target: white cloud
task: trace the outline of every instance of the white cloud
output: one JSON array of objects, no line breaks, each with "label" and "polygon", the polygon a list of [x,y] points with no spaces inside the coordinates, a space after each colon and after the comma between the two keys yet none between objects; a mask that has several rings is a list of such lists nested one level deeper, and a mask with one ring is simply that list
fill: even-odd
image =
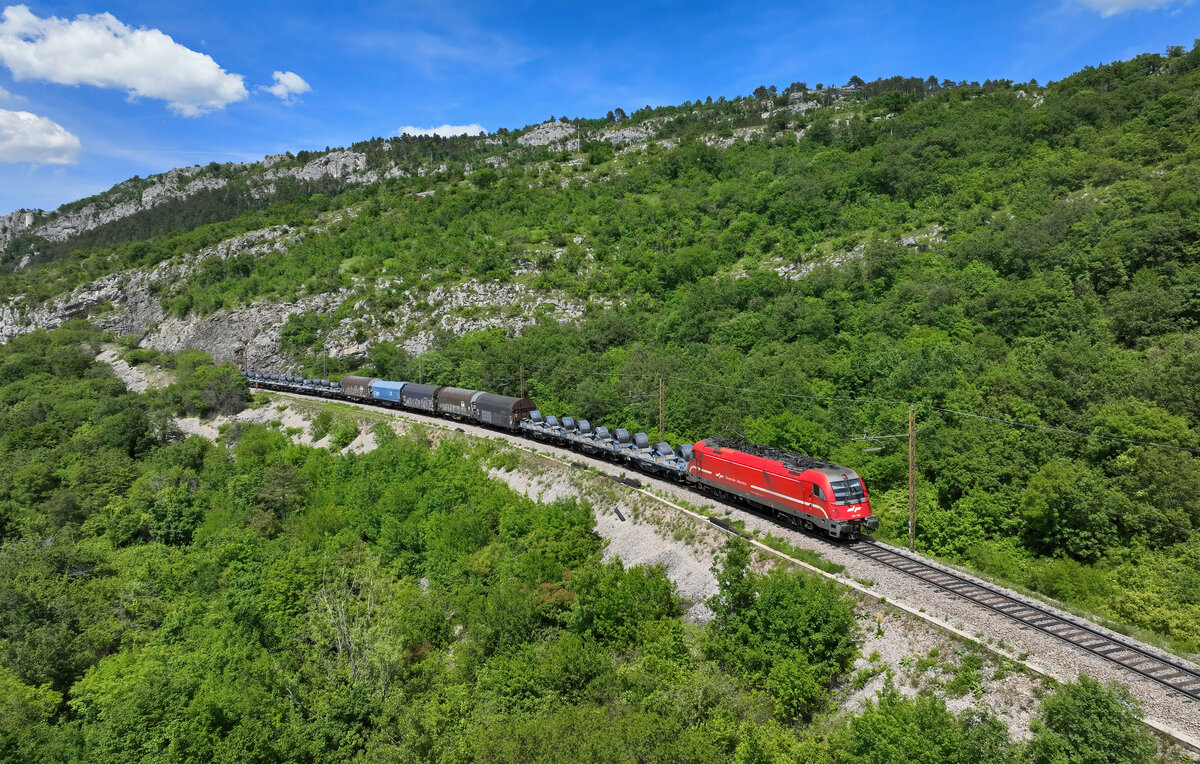
[{"label": "white cloud", "polygon": [[293,96],[311,92],[311,86],[302,78],[293,72],[274,71],[273,75],[274,84],[270,86],[262,86],[261,89],[274,95],[285,103],[290,104],[294,101]]},{"label": "white cloud", "polygon": [[210,57],[181,45],[159,30],[129,27],[108,13],[76,16],[74,20],[36,17],[24,4],[6,7],[0,21],[0,63],[9,68],[16,80],[37,79],[65,85],[86,85],[124,90],[132,97],[145,97],[165,100],[172,111],[189,116],[224,108],[227,104],[243,100],[249,96],[242,75],[227,73]]},{"label": "white cloud", "polygon": [[1109,17],[1133,10],[1154,10],[1174,5],[1188,5],[1192,0],[1185,0],[1181,3],[1176,0],[1079,0],[1086,6],[1099,13],[1104,17]]},{"label": "white cloud", "polygon": [[0,109],[0,162],[8,163],[55,164],[74,164],[80,148],[80,140],[58,124],[47,118],[38,116],[28,112]]},{"label": "white cloud", "polygon": [[468,125],[455,125],[445,124],[437,127],[421,128],[409,125],[400,128],[396,131],[398,135],[427,136],[455,137],[465,134],[474,136],[487,131],[484,127],[476,122]]}]

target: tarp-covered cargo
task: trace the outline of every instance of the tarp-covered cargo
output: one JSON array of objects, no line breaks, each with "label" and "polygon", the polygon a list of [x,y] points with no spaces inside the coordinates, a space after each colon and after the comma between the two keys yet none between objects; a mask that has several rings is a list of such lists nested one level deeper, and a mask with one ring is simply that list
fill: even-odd
[{"label": "tarp-covered cargo", "polygon": [[372,397],[377,400],[395,403],[399,403],[401,400],[402,391],[406,384],[405,382],[396,382],[380,380],[374,380],[371,386]]},{"label": "tarp-covered cargo", "polygon": [[350,375],[344,377],[341,381],[342,388],[346,395],[357,398],[371,398],[371,384],[380,380],[357,376]]},{"label": "tarp-covered cargo", "polygon": [[454,387],[443,387],[436,396],[437,404],[436,412],[440,414],[475,420],[475,415],[472,400],[481,393],[480,391]]},{"label": "tarp-covered cargo", "polygon": [[478,421],[490,425],[509,428],[516,428],[521,420],[529,416],[535,409],[534,403],[527,398],[517,398],[489,393],[482,393],[475,400]]},{"label": "tarp-covered cargo", "polygon": [[407,383],[401,391],[402,403],[404,407],[433,413],[435,397],[438,391],[443,389],[439,386],[413,383]]}]

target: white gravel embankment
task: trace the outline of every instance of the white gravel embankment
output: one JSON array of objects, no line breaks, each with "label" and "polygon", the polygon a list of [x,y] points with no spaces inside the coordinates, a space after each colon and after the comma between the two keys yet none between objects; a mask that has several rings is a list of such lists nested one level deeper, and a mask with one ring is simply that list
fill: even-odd
[{"label": "white gravel embankment", "polygon": [[682,596],[688,602],[687,620],[699,623],[706,623],[712,615],[704,601],[718,590],[711,568],[714,554],[724,538],[714,530],[689,521],[682,522],[659,502],[607,480],[601,481],[596,476],[563,468],[556,462],[531,456],[533,460],[548,467],[534,472],[526,465],[515,470],[490,469],[489,476],[504,481],[515,491],[540,502],[551,503],[562,498],[584,498],[592,505],[596,520],[596,533],[607,541],[604,553],[605,560],[619,557],[626,566],[645,566],[662,565]]},{"label": "white gravel embankment", "polygon": [[[1110,662],[990,610],[985,609],[852,552],[839,545],[791,529],[750,512],[716,502],[675,483],[634,473],[619,465],[589,457],[567,449],[468,424],[450,424],[441,419],[362,404],[350,404],[393,414],[399,419],[418,421],[437,427],[447,427],[472,435],[500,440],[565,462],[586,464],[589,469],[610,476],[634,475],[653,494],[713,513],[730,515],[745,522],[747,530],[783,537],[795,547],[812,550],[832,562],[845,566],[845,571],[834,577],[856,588],[863,588],[857,581],[869,581],[868,593],[903,607],[931,625],[950,628],[986,644],[992,650],[1058,681],[1070,681],[1085,673],[1105,682],[1116,681],[1125,684],[1144,708],[1147,723],[1200,750],[1200,704],[1149,679],[1134,675]],[[1080,620],[1076,616],[1050,607],[1066,620]],[[918,655],[924,640],[918,640],[908,655]],[[1015,716],[1009,720],[1020,733],[1021,719]],[[1016,592],[1002,590],[1019,600],[1032,601]],[[1113,634],[1120,639],[1141,645],[1127,636]],[[921,557],[922,561],[938,566],[934,561]],[[866,646],[863,651],[868,656],[873,648]],[[1142,646],[1152,652],[1161,652],[1150,646]],[[1000,694],[1016,691],[1009,687]],[[598,533],[606,530],[598,524]]]},{"label": "white gravel embankment", "polygon": [[[597,533],[607,540],[606,557],[619,556],[626,565],[662,564],[690,606],[688,620],[704,623],[711,615],[702,601],[717,589],[710,566],[726,534],[708,523],[688,516],[674,502],[743,520],[748,530],[782,537],[795,547],[811,550],[846,568],[835,578],[858,591],[863,629],[862,656],[855,667],[859,680],[844,687],[843,705],[851,709],[863,705],[892,673],[896,686],[906,693],[942,688],[952,680],[963,656],[977,651],[982,659],[979,681],[963,694],[946,698],[951,709],[987,708],[1004,720],[1018,737],[1026,737],[1039,700],[1039,680],[1022,670],[1012,671],[1013,663],[970,645],[950,632],[987,644],[989,650],[1063,682],[1084,674],[1125,684],[1144,707],[1148,724],[1200,748],[1200,704],[1145,678],[1132,675],[1109,662],[854,553],[841,546],[790,529],[752,513],[715,502],[679,485],[630,472],[621,466],[553,446],[475,426],[363,404],[350,405],[394,415],[393,426],[400,433],[416,422],[432,426],[435,440],[455,432],[502,441],[535,454],[513,471],[493,469],[489,474],[530,498],[548,502],[565,497],[583,497],[595,507]],[[284,428],[299,428],[298,441],[313,445],[309,434],[303,405],[249,409],[228,421],[267,423],[278,419]],[[213,438],[220,421],[205,423],[184,420],[185,430]],[[146,383],[137,370],[113,366],[127,384]],[[640,491],[599,476],[620,477],[632,475],[647,488]],[[362,436],[346,450],[369,450],[375,446],[367,426]],[[275,396],[313,402],[312,398],[272,392]],[[586,465],[589,471],[573,469],[562,462]],[[1029,599],[1008,591],[1016,599]]]},{"label": "white gravel embankment", "polygon": [[120,351],[116,346],[106,345],[96,357],[98,361],[108,363],[113,369],[115,374],[124,381],[128,390],[139,393],[145,392],[149,387],[165,386],[170,381],[167,375],[161,372],[148,372],[136,367],[132,367],[126,362],[120,358]]}]

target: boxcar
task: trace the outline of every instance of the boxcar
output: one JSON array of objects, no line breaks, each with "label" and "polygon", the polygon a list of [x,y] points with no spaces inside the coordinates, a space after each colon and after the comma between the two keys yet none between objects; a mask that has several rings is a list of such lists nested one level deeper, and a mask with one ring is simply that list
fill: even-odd
[{"label": "boxcar", "polygon": [[484,424],[512,429],[516,429],[521,421],[530,415],[535,409],[533,402],[526,398],[517,398],[489,393],[481,393],[475,400],[476,413],[477,421]]}]

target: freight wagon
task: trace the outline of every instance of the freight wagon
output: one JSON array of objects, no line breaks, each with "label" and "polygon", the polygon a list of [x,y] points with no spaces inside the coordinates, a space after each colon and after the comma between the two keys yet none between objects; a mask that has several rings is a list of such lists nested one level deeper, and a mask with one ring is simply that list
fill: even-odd
[{"label": "freight wagon", "polygon": [[690,484],[704,492],[749,503],[785,522],[837,538],[852,538],[878,527],[878,519],[872,514],[868,494],[859,475],[849,468],[786,451],[716,437],[676,448],[665,442],[652,443],[645,433],[631,433],[623,427],[613,430],[569,417],[544,416],[530,400],[463,388],[381,380],[353,375],[342,378],[341,383],[244,371],[252,385],[259,387],[362,401],[443,416],[516,432],[532,438],[621,462],[646,473]]}]

